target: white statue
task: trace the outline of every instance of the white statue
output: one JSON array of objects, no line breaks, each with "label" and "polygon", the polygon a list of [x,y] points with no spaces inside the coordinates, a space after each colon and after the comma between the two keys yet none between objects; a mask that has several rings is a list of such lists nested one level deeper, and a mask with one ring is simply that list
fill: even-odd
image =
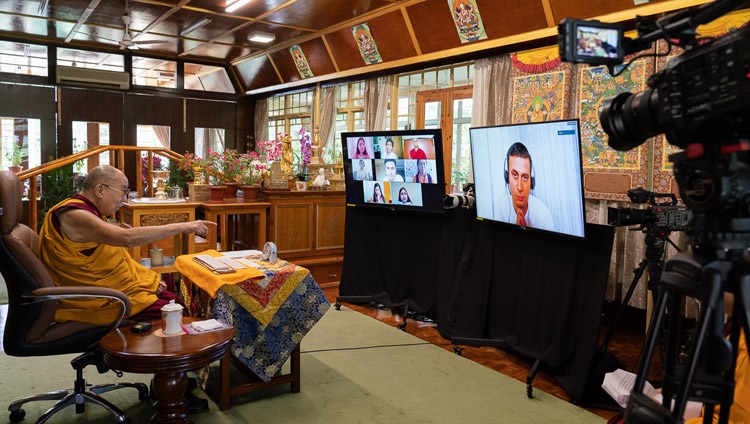
[{"label": "white statue", "polygon": [[324,168],[319,168],[318,174],[315,178],[312,184],[313,186],[314,187],[320,190],[324,190],[330,183],[331,182],[326,179]]}]

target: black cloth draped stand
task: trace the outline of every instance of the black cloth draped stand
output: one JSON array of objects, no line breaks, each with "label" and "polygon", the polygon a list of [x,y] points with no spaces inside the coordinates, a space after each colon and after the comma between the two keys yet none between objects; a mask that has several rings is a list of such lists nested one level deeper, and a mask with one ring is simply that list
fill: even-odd
[{"label": "black cloth draped stand", "polygon": [[540,364],[549,368],[572,399],[580,399],[596,346],[614,235],[614,227],[586,224],[586,240],[581,240],[477,220],[475,210],[462,208],[448,210],[445,214],[428,214],[349,207],[346,216],[345,249],[339,300],[357,303],[376,301],[386,306],[404,306],[414,311],[434,316],[440,335],[459,344],[500,346],[537,360],[530,379]]}]

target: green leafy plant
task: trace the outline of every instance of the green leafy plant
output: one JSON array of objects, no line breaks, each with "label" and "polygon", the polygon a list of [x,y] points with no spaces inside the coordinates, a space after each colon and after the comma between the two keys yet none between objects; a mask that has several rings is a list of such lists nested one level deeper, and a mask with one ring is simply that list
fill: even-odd
[{"label": "green leafy plant", "polygon": [[22,148],[18,143],[14,142],[11,146],[11,149],[6,152],[6,158],[11,164],[11,166],[20,166],[23,162]]},{"label": "green leafy plant", "polygon": [[73,165],[68,165],[54,170],[42,175],[41,179],[42,181],[40,217],[39,220],[40,226],[49,210],[61,201],[71,196],[82,189],[84,176],[74,177],[73,169]]}]

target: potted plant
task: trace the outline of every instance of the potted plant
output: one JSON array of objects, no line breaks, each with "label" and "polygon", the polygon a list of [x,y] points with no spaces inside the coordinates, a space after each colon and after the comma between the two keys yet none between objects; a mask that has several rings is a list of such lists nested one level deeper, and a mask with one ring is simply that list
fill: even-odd
[{"label": "potted plant", "polygon": [[240,187],[243,193],[243,197],[245,201],[253,201],[257,200],[260,189],[260,181],[267,168],[266,162],[262,160],[259,154],[253,151],[240,156],[241,172],[240,179],[241,185]]},{"label": "potted plant", "polygon": [[10,163],[9,170],[16,173],[20,172],[23,168],[22,167],[23,159],[22,150],[20,144],[15,141],[11,146],[10,150],[6,152],[6,160]]}]

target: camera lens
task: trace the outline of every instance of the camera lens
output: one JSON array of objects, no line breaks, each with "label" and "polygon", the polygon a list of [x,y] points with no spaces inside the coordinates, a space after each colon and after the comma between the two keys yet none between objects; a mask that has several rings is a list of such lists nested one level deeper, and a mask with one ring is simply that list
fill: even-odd
[{"label": "camera lens", "polygon": [[627,92],[608,97],[603,100],[599,116],[603,130],[609,135],[608,145],[617,150],[626,151],[638,146],[648,138],[660,133],[658,118],[658,97],[657,90],[647,90],[634,94]]}]

